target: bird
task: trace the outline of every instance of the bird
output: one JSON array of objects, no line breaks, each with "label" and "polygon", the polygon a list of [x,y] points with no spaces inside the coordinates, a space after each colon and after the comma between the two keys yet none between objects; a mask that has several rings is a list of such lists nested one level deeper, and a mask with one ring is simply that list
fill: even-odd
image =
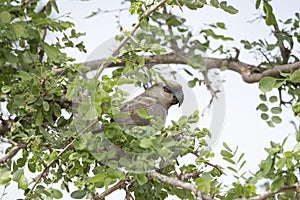
[{"label": "bird", "polygon": [[[148,118],[144,118],[139,115],[139,110],[144,109],[148,115],[155,119],[160,118],[164,125],[170,107],[177,104],[181,106],[184,100],[184,94],[182,89],[182,85],[175,81],[171,80],[167,80],[166,82],[160,82],[153,85],[147,89],[141,94],[130,100],[126,102],[119,107],[120,111],[124,115],[117,115],[109,121],[115,123],[120,127],[122,132],[125,130],[122,128],[129,129],[138,126],[144,126],[151,125],[151,120]],[[110,140],[111,139],[105,140],[104,141],[102,137],[100,144],[97,140],[93,140],[95,144],[90,147],[97,149],[91,151],[94,152],[94,156],[100,155],[102,161],[103,159],[101,156],[103,155],[98,152],[109,152],[113,151],[116,153],[107,160],[118,160],[125,157],[126,158],[135,159],[136,155],[135,153],[131,153],[127,151],[123,151],[122,149],[125,144],[121,143],[115,143]],[[98,134],[105,130],[105,126],[91,132],[94,134]]]},{"label": "bird", "polygon": [[171,80],[167,80],[166,82],[160,82],[155,84],[146,90],[141,94],[129,101],[125,103],[120,107],[120,111],[127,114],[120,117],[116,117],[111,120],[115,122],[122,127],[146,126],[151,124],[150,120],[140,116],[138,111],[141,109],[145,110],[149,116],[153,117],[154,119],[159,118],[165,123],[169,108],[174,105],[178,104],[180,107],[183,102],[184,96],[181,84],[175,81]]}]

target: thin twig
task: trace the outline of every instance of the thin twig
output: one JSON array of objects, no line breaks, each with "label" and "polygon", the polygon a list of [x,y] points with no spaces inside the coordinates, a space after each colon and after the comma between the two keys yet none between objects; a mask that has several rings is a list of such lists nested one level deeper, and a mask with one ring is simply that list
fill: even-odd
[{"label": "thin twig", "polygon": [[98,7],[97,11],[92,12],[91,14],[85,17],[86,18],[90,18],[100,14],[103,14],[115,12],[119,12],[130,9],[127,7],[126,8],[122,8],[107,10],[103,10],[99,8]]},{"label": "thin twig", "polygon": [[271,65],[271,67],[274,67],[273,63],[272,63],[264,52],[260,49],[257,50],[265,57],[265,59],[269,62],[267,63]]},{"label": "thin twig", "polygon": [[13,147],[11,150],[0,159],[0,164],[3,163],[4,163],[12,157],[21,149],[25,148],[26,146],[26,144],[21,143],[23,144],[18,144],[18,145]]},{"label": "thin twig", "polygon": [[291,51],[287,48],[285,47],[283,41],[282,43],[282,39],[280,35],[279,35],[281,31],[280,30],[279,26],[276,19],[275,20],[275,24],[273,25],[274,29],[274,35],[276,38],[278,43],[280,44],[279,47],[282,59],[282,64],[287,64],[290,56]]},{"label": "thin twig", "polygon": [[[115,49],[111,55],[111,57],[117,56],[120,50],[127,42],[130,38],[131,37],[133,36],[140,26],[140,22],[137,22],[134,26],[129,35],[124,38],[120,43],[118,47]],[[97,66],[99,66],[95,76],[96,79],[98,79],[105,68],[106,68],[112,63],[110,62],[103,62],[101,65],[101,63]],[[144,16],[148,16],[157,9],[164,4],[167,0],[161,0],[160,2],[151,8],[145,11]]]},{"label": "thin twig", "polygon": [[[213,164],[207,161],[203,161],[204,164],[212,167],[219,171],[222,175],[223,174],[225,173],[223,172],[221,167],[219,165]],[[198,150],[194,150],[196,151],[190,152],[197,157],[199,157],[198,152]]]},{"label": "thin twig", "polygon": [[[175,38],[174,40],[175,36],[172,28],[172,26],[171,26],[168,24],[167,23],[168,31],[169,33],[172,38],[170,41],[171,45],[171,49],[172,49],[174,53],[179,53],[179,49],[178,44],[176,40]],[[164,7],[164,11],[163,12],[167,14],[171,15],[171,13],[168,13],[166,7]]]},{"label": "thin twig", "polygon": [[0,200],[3,200],[4,196],[7,194],[6,190],[8,186],[9,185],[5,185],[3,189],[2,196],[1,194]]},{"label": "thin twig", "polygon": [[[231,59],[204,57],[202,57],[204,64],[208,70],[219,68],[226,66],[228,70],[230,70],[239,73],[242,77],[243,80],[247,83],[254,83],[258,82],[263,78],[267,76],[274,77],[280,77],[282,73],[291,73],[300,68],[300,60],[290,64],[276,65],[272,68],[264,68],[247,63],[239,61],[234,61]],[[158,55],[144,56],[140,56],[145,60],[145,64],[149,64],[153,65],[160,64],[184,64],[184,65],[188,64],[188,60],[172,52],[170,53],[162,54]],[[102,59],[98,60],[81,63],[80,64],[88,66],[92,69],[97,69],[99,62],[103,61]],[[111,63],[106,67],[119,67],[125,65],[125,58],[120,57],[121,61],[117,63]],[[258,73],[253,73],[254,70],[259,68]]]}]

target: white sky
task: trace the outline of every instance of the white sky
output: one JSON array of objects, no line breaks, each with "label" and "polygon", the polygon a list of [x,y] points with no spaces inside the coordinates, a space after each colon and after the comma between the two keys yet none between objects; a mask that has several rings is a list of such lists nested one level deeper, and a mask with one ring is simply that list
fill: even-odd
[{"label": "white sky", "polygon": [[[294,128],[289,122],[293,115],[291,112],[286,112],[282,115],[283,123],[273,128],[269,128],[265,122],[260,119],[260,112],[256,111],[256,107],[260,103],[259,96],[260,92],[258,88],[257,84],[247,84],[243,82],[239,74],[232,72],[222,72],[221,76],[225,81],[223,85],[225,97],[225,114],[226,116],[221,135],[214,148],[214,152],[218,154],[222,148],[222,143],[225,142],[234,148],[238,144],[240,152],[245,152],[245,156],[247,163],[244,169],[253,171],[257,169],[258,164],[266,155],[264,148],[269,146],[270,140],[276,141],[280,141],[289,134],[292,138],[290,141],[294,140]],[[236,15],[230,15],[220,10],[209,7],[196,11],[191,11],[184,9],[183,13],[177,10],[176,13],[180,14],[188,19],[188,23],[195,32],[199,32],[207,24],[220,21],[226,23],[227,30],[226,35],[234,38],[235,42],[226,43],[225,46],[243,48],[239,42],[242,39],[254,40],[258,38],[270,39],[270,31],[262,22],[248,23],[248,21],[255,19],[259,13],[255,9],[255,0],[229,0],[228,2],[236,7],[240,12]],[[89,19],[83,19],[98,8],[108,10],[125,7],[127,5],[120,5],[120,0],[111,1],[97,0],[84,1],[74,0],[59,0],[60,14],[71,13],[72,20],[76,25],[76,30],[87,33],[84,39],[88,52],[87,54],[81,54],[75,51],[69,51],[68,53],[76,58],[78,62],[85,61],[93,51],[95,49],[104,42],[119,33],[116,24],[116,17],[117,13],[102,14]],[[272,3],[275,15],[282,19],[294,16],[294,13],[300,11],[300,5],[298,0],[291,0],[287,1],[275,0],[270,3]],[[130,30],[131,24],[135,22],[135,18],[128,15],[124,10],[121,15],[121,23],[126,29]],[[253,56],[242,50],[240,57],[241,61],[253,64],[257,63]],[[10,195],[6,195],[4,199],[9,199],[16,198],[18,194],[12,191],[17,189],[13,185],[8,191]],[[224,163],[217,154],[213,162],[220,165],[224,166]],[[205,92],[203,87],[197,93],[201,98],[201,94]],[[112,195],[106,199],[115,199],[119,197]],[[292,143],[288,143],[287,147],[292,147]],[[217,122],[210,122],[212,127]],[[185,101],[189,101],[187,96]],[[2,190],[0,187],[0,194]]]}]

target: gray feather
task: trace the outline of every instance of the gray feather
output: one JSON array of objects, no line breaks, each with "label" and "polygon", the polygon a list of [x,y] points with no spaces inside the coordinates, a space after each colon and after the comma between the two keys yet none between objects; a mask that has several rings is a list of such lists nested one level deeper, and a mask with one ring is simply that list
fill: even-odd
[{"label": "gray feather", "polygon": [[[168,110],[172,105],[177,104],[181,105],[183,98],[182,86],[178,83],[174,81],[169,81],[166,83],[159,83],[154,85],[148,89],[142,94],[127,102],[122,106],[121,105],[120,111],[126,113],[126,114],[121,117],[117,117],[112,120],[116,122],[121,126],[131,127],[136,125],[141,126],[149,125],[150,121],[146,119],[141,118],[138,114],[138,109],[143,109],[151,116],[155,118],[160,118],[164,123],[168,114]],[[167,93],[166,91],[166,86],[170,89]]]}]

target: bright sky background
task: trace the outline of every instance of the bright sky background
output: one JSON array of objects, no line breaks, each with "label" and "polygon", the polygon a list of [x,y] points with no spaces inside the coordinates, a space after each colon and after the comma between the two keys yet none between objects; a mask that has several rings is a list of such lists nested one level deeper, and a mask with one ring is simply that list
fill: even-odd
[{"label": "bright sky background", "polygon": [[[269,128],[267,124],[260,118],[260,112],[256,111],[256,107],[260,103],[259,96],[260,92],[258,88],[257,84],[247,84],[243,82],[239,74],[232,72],[222,72],[221,76],[225,81],[223,85],[225,98],[225,120],[221,134],[213,149],[217,156],[212,162],[224,166],[224,163],[218,154],[222,148],[222,143],[225,142],[234,148],[238,144],[240,152],[245,152],[245,157],[247,161],[244,170],[256,171],[258,164],[266,155],[264,148],[269,146],[270,140],[281,142],[283,137],[290,135],[294,141],[294,135],[295,129],[289,122],[293,115],[291,112],[286,112],[282,115],[283,123],[273,128]],[[83,38],[88,51],[87,55],[70,50],[68,53],[80,62],[86,61],[91,53],[100,45],[115,35],[119,33],[116,25],[118,12],[102,14],[89,19],[84,18],[90,14],[98,8],[106,10],[128,7],[128,5],[121,5],[119,0],[109,1],[89,0],[91,1],[68,0],[59,0],[60,14],[70,13],[71,19],[76,25],[76,30],[82,32],[86,32],[86,36]],[[182,14],[178,9],[174,12],[187,18],[189,26],[197,33],[207,24],[221,21],[226,23],[227,30],[226,35],[234,38],[235,42],[226,43],[225,46],[243,48],[239,42],[242,39],[254,40],[258,38],[270,39],[270,30],[261,22],[248,23],[252,20],[258,17],[260,13],[254,8],[255,0],[229,0],[228,3],[236,7],[240,12],[236,15],[231,15],[211,7],[206,7],[198,11],[191,11],[184,9]],[[300,12],[300,7],[299,0],[273,0],[272,3],[275,15],[283,20],[293,16],[295,12]],[[130,30],[132,23],[136,22],[136,18],[128,15],[126,11],[122,11],[120,21],[124,28]],[[240,56],[240,60],[247,63],[256,64],[257,62],[253,56],[242,50]],[[13,186],[6,191],[10,193],[3,199],[11,199],[17,197],[15,191],[17,187]],[[201,102],[201,94],[206,93],[205,88],[201,88],[194,92],[198,95]],[[187,95],[184,103],[189,104],[191,100]],[[116,195],[111,195],[106,199],[118,199]],[[288,141],[287,148],[292,148],[292,143]],[[211,121],[209,127],[214,126],[215,121]],[[0,194],[2,190],[0,187]]]}]

